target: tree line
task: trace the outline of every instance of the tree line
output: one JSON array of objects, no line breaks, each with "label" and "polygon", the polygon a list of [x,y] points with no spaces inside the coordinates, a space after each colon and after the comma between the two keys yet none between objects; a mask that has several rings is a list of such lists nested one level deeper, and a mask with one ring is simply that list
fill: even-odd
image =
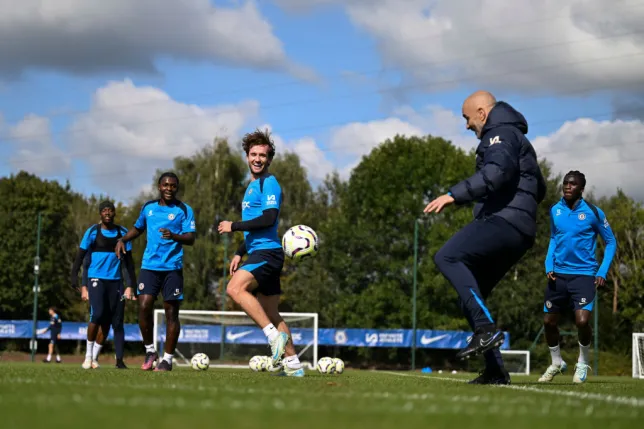
[{"label": "tree line", "polygon": [[[437,215],[423,216],[423,207],[451,185],[474,173],[474,153],[461,150],[442,138],[430,135],[421,137],[399,136],[381,143],[360,161],[347,180],[334,173],[313,188],[296,153],[278,153],[270,168],[282,185],[284,201],[280,217],[280,235],[295,224],[307,224],[317,231],[321,241],[319,255],[298,265],[286,261],[283,277],[282,311],[319,312],[320,327],[389,328],[412,328],[412,305],[414,222],[419,221],[418,328],[470,330],[457,305],[457,294],[434,266],[432,257],[450,236],[472,219],[472,207],[450,208]],[[97,204],[110,195],[83,195],[72,190],[71,184],[45,180],[23,171],[0,180],[0,221],[5,235],[0,252],[0,319],[31,319],[33,300],[33,260],[36,251],[37,217],[41,212],[39,318],[44,319],[49,305],[59,306],[66,320],[87,321],[88,307],[68,285],[71,264],[85,229],[99,221]],[[225,239],[215,230],[219,220],[240,220],[241,201],[249,179],[248,168],[240,148],[218,138],[195,154],[174,159],[172,170],[181,178],[180,198],[193,208],[197,225],[196,245],[185,248],[185,309],[237,309],[230,300],[224,300],[226,265],[243,237],[239,232]],[[598,291],[601,349],[624,353],[630,350],[631,332],[644,330],[643,236],[644,208],[618,188],[613,195],[599,198],[586,194],[586,198],[604,210],[618,241],[618,250],[604,289]],[[540,160],[548,185],[547,199],[539,207],[538,233],[534,247],[499,284],[488,302],[501,328],[510,332],[514,347],[527,348],[542,327],[545,282],[544,261],[549,241],[549,207],[561,198],[561,176],[553,174],[546,159]],[[139,195],[131,205],[117,205],[117,223],[131,228],[144,201],[157,198],[156,193]],[[143,237],[133,243],[138,273],[145,243]],[[126,322],[136,323],[136,305],[127,304]],[[600,239],[597,257],[602,258],[603,244]]]}]

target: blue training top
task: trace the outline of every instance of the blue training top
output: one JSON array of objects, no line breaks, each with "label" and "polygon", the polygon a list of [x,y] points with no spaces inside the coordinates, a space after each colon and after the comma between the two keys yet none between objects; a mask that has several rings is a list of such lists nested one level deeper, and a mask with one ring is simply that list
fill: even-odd
[{"label": "blue training top", "polygon": [[[254,219],[262,215],[264,210],[273,209],[280,209],[282,202],[282,193],[281,188],[276,178],[272,174],[255,180],[250,183],[246,190],[242,204],[242,221]],[[257,250],[264,250],[282,248],[278,232],[279,219],[273,225],[264,229],[253,231],[244,231],[246,249],[249,254]]]},{"label": "blue training top", "polygon": [[141,269],[157,271],[169,271],[183,269],[183,248],[182,244],[170,239],[164,239],[159,229],[164,228],[176,234],[183,234],[197,231],[192,208],[181,201],[168,205],[160,205],[158,200],[148,201],[141,209],[140,215],[135,223],[134,227],[141,231],[147,230],[147,242],[142,261]]},{"label": "blue training top", "polygon": [[[86,273],[89,278],[95,278],[107,280],[121,280],[121,262],[117,257],[114,251],[110,252],[92,252],[93,243],[95,245],[99,227],[101,229],[101,233],[105,238],[112,239],[118,236],[117,228],[111,229],[102,229],[101,224],[91,226],[85,233],[81,241],[80,248],[90,252],[90,263]],[[132,251],[132,244],[130,242],[126,244],[126,251]],[[121,237],[127,233],[127,228],[121,227]]]},{"label": "blue training top", "polygon": [[[551,226],[551,238],[545,262],[546,273],[553,272],[562,274],[598,276],[605,279],[615,254],[617,246],[615,237],[603,211],[581,199],[570,209],[563,198],[550,208]],[[597,261],[596,254],[597,237],[598,233],[606,243],[603,260],[600,267]]]}]

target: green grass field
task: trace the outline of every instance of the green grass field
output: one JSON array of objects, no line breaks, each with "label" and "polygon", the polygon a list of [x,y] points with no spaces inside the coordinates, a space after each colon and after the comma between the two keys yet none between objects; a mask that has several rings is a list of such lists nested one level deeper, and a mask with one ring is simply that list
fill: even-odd
[{"label": "green grass field", "polygon": [[472,375],[426,375],[418,372],[348,371],[341,375],[325,376],[309,371],[306,378],[296,379],[242,370],[209,369],[203,373],[178,367],[171,373],[143,372],[135,367],[121,371],[106,366],[96,370],[82,370],[78,364],[2,363],[0,367],[0,427],[4,429],[62,428],[115,429],[155,429],[300,427],[309,429],[390,428],[554,428],[639,428],[644,420],[644,381],[623,377],[591,377],[585,385],[571,384],[572,375],[559,376],[559,382],[545,386],[536,383],[537,374],[529,378],[515,376],[511,387],[473,386],[463,383]]}]

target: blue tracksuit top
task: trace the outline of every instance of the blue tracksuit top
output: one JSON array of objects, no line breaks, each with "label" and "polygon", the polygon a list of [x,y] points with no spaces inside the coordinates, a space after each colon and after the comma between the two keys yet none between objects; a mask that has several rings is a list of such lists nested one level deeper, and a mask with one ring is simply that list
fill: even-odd
[{"label": "blue tracksuit top", "polygon": [[[550,210],[551,237],[545,263],[546,273],[553,272],[561,274],[600,276],[605,279],[617,249],[617,242],[603,211],[581,199],[570,209],[563,198],[559,202],[552,206]],[[599,265],[596,256],[597,235],[600,234],[606,245],[602,264]]]}]

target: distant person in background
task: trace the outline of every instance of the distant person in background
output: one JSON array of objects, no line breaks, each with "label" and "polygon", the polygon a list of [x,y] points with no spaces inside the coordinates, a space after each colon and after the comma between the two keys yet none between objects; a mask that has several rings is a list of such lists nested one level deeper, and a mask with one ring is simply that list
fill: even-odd
[{"label": "distant person in background", "polygon": [[62,363],[58,343],[61,339],[62,325],[62,321],[56,308],[52,306],[48,310],[50,317],[50,322],[48,327],[38,331],[38,334],[43,334],[49,331],[50,333],[50,342],[48,346],[48,356],[42,361],[50,364],[54,350],[56,353],[56,363]]}]

